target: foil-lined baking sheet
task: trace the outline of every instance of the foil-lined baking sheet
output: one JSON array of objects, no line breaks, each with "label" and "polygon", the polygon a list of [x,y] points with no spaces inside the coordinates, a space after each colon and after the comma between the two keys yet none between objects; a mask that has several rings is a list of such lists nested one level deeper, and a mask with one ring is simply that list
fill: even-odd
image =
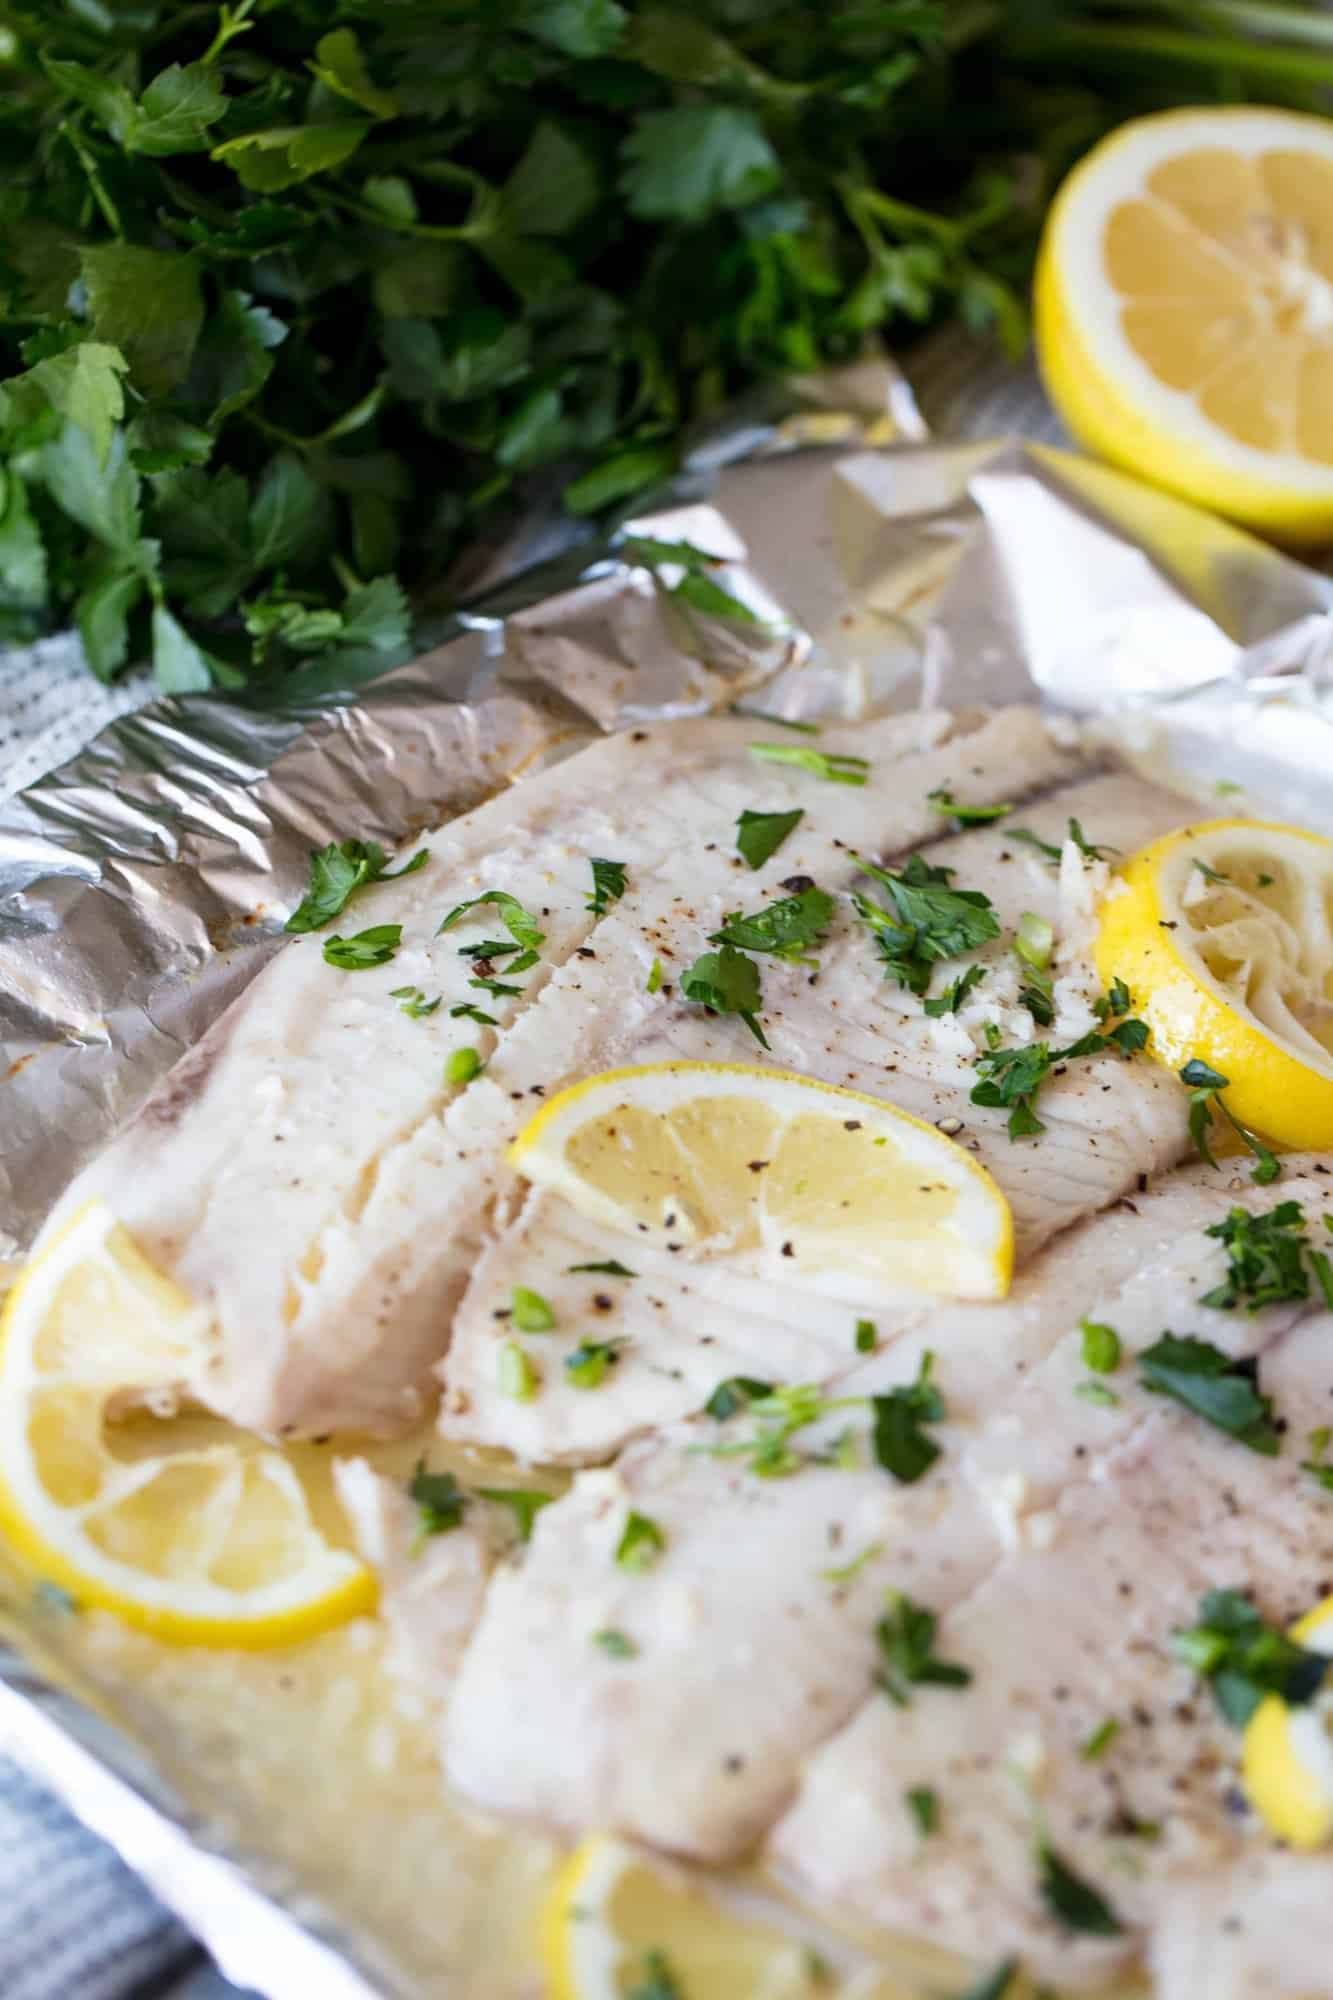
[{"label": "foil-lined baking sheet", "polygon": [[[61,1187],[264,962],[305,879],[307,849],[353,835],[395,844],[605,731],[732,704],[794,719],[860,716],[925,700],[955,705],[1035,699],[1113,742],[1141,766],[1227,811],[1266,801],[1333,834],[1333,587],[1323,575],[1140,483],[1028,438],[930,444],[899,375],[873,362],[810,386],[783,414],[753,408],[697,446],[678,506],[634,524],[636,532],[702,549],[748,619],[706,617],[674,593],[672,565],[637,566],[608,544],[560,548],[550,521],[527,522],[491,557],[483,591],[428,654],[350,688],[316,674],[284,706],[255,711],[215,698],[164,698],[110,726],[79,756],[0,811],[0,1256],[18,1257]],[[59,1622],[0,1576],[0,1744],[42,1776],[199,1931],[229,1976],[278,2000],[348,2000],[425,1990],[385,1959],[369,1930],[315,1904],[291,1864],[279,1866],[214,1786],[190,1786],[188,1755],[168,1758],[143,1717],[122,1712],[62,1657]]]}]

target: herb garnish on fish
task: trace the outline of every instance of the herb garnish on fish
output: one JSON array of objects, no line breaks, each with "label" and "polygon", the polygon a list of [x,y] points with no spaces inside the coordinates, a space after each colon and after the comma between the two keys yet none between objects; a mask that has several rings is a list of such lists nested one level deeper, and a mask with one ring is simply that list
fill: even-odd
[{"label": "herb garnish on fish", "polygon": [[986,978],[986,969],[974,963],[954,980],[950,986],[936,997],[923,999],[923,1010],[926,1015],[935,1018],[940,1018],[949,1013],[957,1013],[974,987],[978,986]]},{"label": "herb garnish on fish", "polygon": [[1003,819],[1015,809],[1011,802],[989,806],[968,806],[954,799],[946,788],[938,787],[927,794],[927,801],[933,811],[953,818],[962,829]]},{"label": "herb garnish on fish", "polygon": [[485,1066],[478,1052],[472,1047],[463,1047],[452,1051],[445,1064],[445,1082],[451,1086],[463,1085],[473,1080]]},{"label": "herb garnish on fish", "polygon": [[586,903],[587,910],[598,917],[604,915],[611,904],[624,896],[626,888],[626,863],[599,858],[590,858],[590,866],[593,878],[593,890]]},{"label": "herb garnish on fish", "polygon": [[1243,1595],[1230,1589],[1207,1592],[1200,1602],[1198,1625],[1171,1635],[1174,1654],[1209,1682],[1220,1712],[1233,1727],[1243,1729],[1266,1694],[1275,1693],[1291,1707],[1310,1702],[1323,1684],[1330,1665],[1328,1656],[1305,1649],[1279,1629],[1267,1625],[1254,1605]]},{"label": "herb garnish on fish", "polygon": [[586,1390],[598,1387],[604,1380],[609,1369],[617,1363],[622,1342],[617,1339],[607,1342],[584,1341],[565,1358],[564,1366],[571,1385]]},{"label": "herb garnish on fish", "polygon": [[394,957],[401,943],[402,927],[399,923],[372,927],[346,938],[336,935],[323,944],[323,957],[328,964],[343,970],[367,969],[389,963]]},{"label": "herb garnish on fish", "polygon": [[417,1540],[418,1546],[426,1537],[455,1530],[462,1523],[466,1498],[453,1473],[429,1473],[422,1458],[418,1463],[408,1487],[409,1496],[418,1507],[420,1518]]},{"label": "herb garnish on fish", "polygon": [[1211,1122],[1214,1111],[1226,1120],[1257,1161],[1250,1177],[1258,1185],[1269,1185],[1280,1177],[1280,1163],[1258,1136],[1238,1121],[1220,1096],[1229,1085],[1229,1079],[1198,1058],[1193,1058],[1180,1069],[1179,1076],[1190,1090],[1189,1125],[1190,1136],[1200,1157],[1210,1166],[1218,1166],[1210,1145]]},{"label": "herb garnish on fish", "polygon": [[442,1003],[442,994],[428,1000],[420,987],[404,986],[390,991],[390,996],[400,1001],[400,1011],[411,1018],[425,1018],[436,1012]]},{"label": "herb garnish on fish", "polygon": [[875,1631],[883,1662],[875,1681],[897,1706],[910,1705],[909,1686],[928,1685],[962,1688],[972,1683],[971,1669],[936,1657],[933,1648],[938,1625],[937,1613],[917,1604],[903,1593],[893,1594],[889,1612],[879,1622]]},{"label": "herb garnish on fish", "polygon": [[904,1793],[905,1801],[921,1835],[925,1837],[937,1830],[939,1823],[939,1807],[938,1794],[931,1787],[913,1787]]},{"label": "herb garnish on fish", "polygon": [[630,1511],[614,1559],[620,1567],[635,1572],[641,1572],[653,1566],[666,1548],[666,1535],[657,1522],[636,1511]]},{"label": "herb garnish on fish", "polygon": [[900,871],[881,869],[858,855],[853,857],[863,872],[888,890],[892,909],[860,891],[852,892],[855,909],[870,929],[888,975],[920,998],[926,994],[934,964],[956,957],[1000,935],[1000,926],[989,899],[982,892],[952,889],[953,870],[928,864],[919,854],[912,855]]},{"label": "herb garnish on fish", "polygon": [[723,943],[717,951],[703,954],[680,975],[680,992],[685,999],[704,1006],[712,1013],[737,1013],[760,1045],[767,1049],[769,1044],[757,1017],[762,998],[758,969],[753,960],[729,943]]},{"label": "herb garnish on fish", "polygon": [[513,1325],[520,1331],[527,1333],[540,1333],[552,1330],[556,1324],[556,1317],[547,1300],[537,1292],[526,1287],[517,1285],[512,1288],[510,1308]]},{"label": "herb garnish on fish", "polygon": [[760,868],[780,847],[804,816],[803,809],[766,813],[744,809],[737,822],[736,849],[752,870]]},{"label": "herb garnish on fish", "polygon": [[923,1424],[941,1422],[947,1414],[943,1398],[930,1379],[935,1356],[929,1350],[923,1355],[915,1382],[872,1397],[874,1454],[878,1464],[902,1484],[916,1483],[941,1455],[941,1448],[922,1429]]},{"label": "herb garnish on fish", "polygon": [[399,879],[423,868],[428,858],[427,850],[421,850],[400,869],[385,871],[386,852],[378,843],[352,839],[310,852],[310,884],[306,894],[284,926],[288,933],[305,933],[319,928],[340,914],[354,893],[376,882]]},{"label": "herb garnish on fish", "polygon": [[530,1540],[534,1521],[538,1512],[552,1501],[554,1495],[535,1489],[478,1488],[475,1496],[507,1508],[514,1517],[519,1540],[525,1542]]},{"label": "herb garnish on fish", "polygon": [[1257,1389],[1257,1363],[1252,1359],[1233,1360],[1207,1341],[1164,1333],[1157,1343],[1138,1354],[1141,1384],[1148,1390],[1168,1396],[1257,1453],[1274,1457],[1280,1449],[1280,1435],[1272,1420],[1272,1401]]},{"label": "herb garnish on fish", "polygon": [[[447,932],[470,911],[489,905],[494,907],[511,936],[522,951],[536,954],[546,939],[532,914],[510,893],[499,890],[489,890],[456,906],[447,914],[438,927],[437,935]],[[507,969],[518,970],[517,965]]]},{"label": "herb garnish on fish", "polygon": [[[1200,1304],[1219,1310],[1233,1310],[1243,1301],[1251,1315],[1270,1305],[1309,1297],[1307,1256],[1327,1305],[1333,1310],[1333,1276],[1327,1255],[1309,1245],[1303,1213],[1297,1201],[1284,1201],[1266,1214],[1254,1215],[1241,1206],[1234,1206],[1223,1221],[1207,1227],[1203,1233],[1222,1242],[1228,1256],[1228,1271],[1224,1282],[1201,1297]],[[1333,1231],[1333,1218],[1324,1216],[1325,1226]]]},{"label": "herb garnish on fish", "polygon": [[867,782],[868,760],[846,753],[825,753],[803,745],[774,744],[755,742],[746,746],[751,753],[768,761],[798,767],[825,781],[853,786],[864,786]]},{"label": "herb garnish on fish", "polygon": [[980,1080],[969,1093],[972,1103],[1010,1108],[1008,1130],[1011,1140],[1040,1135],[1046,1127],[1033,1108],[1038,1091],[1058,1064],[1107,1052],[1114,1047],[1127,1058],[1143,1048],[1149,1035],[1146,1023],[1132,1017],[1103,1032],[1093,1031],[1063,1049],[1053,1050],[1044,1042],[991,1050],[979,1057],[976,1067]]},{"label": "herb garnish on fish", "polygon": [[1068,1929],[1094,1936],[1117,1936],[1123,1934],[1124,1926],[1108,1901],[1095,1889],[1072,1870],[1046,1839],[1038,1846],[1039,1884],[1042,1899],[1051,1915]]},{"label": "herb garnish on fish", "polygon": [[796,963],[815,964],[809,949],[820,942],[827,931],[835,909],[834,897],[813,886],[772,903],[753,915],[734,913],[725,917],[721,929],[709,935],[709,942],[751,952],[767,953]]}]

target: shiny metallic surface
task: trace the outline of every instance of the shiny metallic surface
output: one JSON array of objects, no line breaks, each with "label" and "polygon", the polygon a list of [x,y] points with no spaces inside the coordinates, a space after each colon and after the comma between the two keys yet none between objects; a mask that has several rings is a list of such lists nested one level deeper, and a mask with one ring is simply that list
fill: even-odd
[{"label": "shiny metallic surface", "polygon": [[[1333,830],[1333,589],[1328,580],[1217,521],[1070,454],[1018,440],[927,444],[900,376],[872,363],[779,417],[753,410],[698,446],[691,476],[709,497],[642,520],[641,532],[692,543],[717,560],[716,579],[751,610],[753,622],[701,617],[672,595],[673,570],[633,568],[598,545],[563,546],[546,524],[519,524],[507,560],[551,558],[506,583],[504,549],[489,564],[489,590],[434,651],[354,688],[307,684],[298,703],[261,712],[213,698],[163,699],[107,728],[84,753],[0,811],[0,1258],[19,1255],[62,1185],[276,949],[312,847],[353,835],[396,844],[604,731],[734,703],[792,717],[861,715],[926,699],[956,704],[1034,699],[1093,726],[1142,764],[1207,798],[1242,786],[1246,800]],[[18,1586],[0,1592],[0,1745],[44,1779],[197,1929],[231,1977],[278,2000],[355,2000],[420,1991],[228,1830],[227,1799],[188,1803],[163,1777],[171,1759],[59,1664],[58,1635]]]}]

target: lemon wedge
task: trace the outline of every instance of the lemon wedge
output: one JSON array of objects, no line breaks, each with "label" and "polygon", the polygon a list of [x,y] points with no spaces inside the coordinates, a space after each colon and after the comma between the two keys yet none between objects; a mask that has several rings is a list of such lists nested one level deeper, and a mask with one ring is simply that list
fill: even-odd
[{"label": "lemon wedge", "polygon": [[1122,887],[1102,903],[1094,958],[1107,987],[1118,977],[1129,987],[1135,1012],[1149,1024],[1149,1053],[1175,1069],[1197,1057],[1229,1079],[1226,1101],[1236,1118],[1288,1147],[1333,1146],[1333,842],[1294,827],[1224,819],[1179,830],[1142,849],[1121,870]]},{"label": "lemon wedge", "polygon": [[821,1289],[859,1303],[901,1288],[952,1297],[992,1299],[1005,1295],[1012,1272],[1012,1216],[1005,1198],[982,1165],[937,1130],[874,1097],[759,1066],[677,1062],[600,1073],[558,1094],[530,1121],[510,1148],[510,1162],[523,1177],[566,1198],[579,1213],[613,1230],[712,1254],[759,1251],[785,1278],[818,1280]]},{"label": "lemon wedge", "polygon": [[1218,107],[1164,113],[1128,123],[1095,147],[1064,183],[1046,221],[1036,277],[1036,329],[1041,366],[1051,398],[1076,438],[1104,458],[1246,525],[1294,542],[1318,543],[1333,535],[1333,126],[1323,119],[1282,110]]},{"label": "lemon wedge", "polygon": [[[128,1234],[101,1203],[87,1207],[27,1266],[0,1321],[0,1532],[33,1572],[69,1591],[82,1606],[109,1609],[129,1623],[176,1643],[260,1649],[302,1638],[372,1607],[375,1593],[371,1574],[350,1553],[332,1544],[316,1512],[337,1532],[337,1503],[319,1493],[319,1470],[302,1479],[300,1458],[209,1419],[171,1417],[199,1356],[205,1332],[198,1309],[144,1259]],[[162,1450],[184,1436],[185,1448]]]},{"label": "lemon wedge", "polygon": [[539,1919],[541,1952],[549,2000],[675,2000],[840,2000],[910,2000],[922,1987],[905,1985],[862,1966],[844,1976],[817,1950],[751,1907],[742,1915],[704,1892],[693,1876],[655,1861],[629,1843],[597,1835],[584,1842],[557,1873]]},{"label": "lemon wedge", "polygon": [[[1333,1836],[1333,1708],[1326,1693],[1307,1704],[1291,1708],[1277,1695],[1265,1696],[1246,1726],[1242,1751],[1242,1776],[1248,1798],[1273,1833],[1298,1849],[1324,1847]],[[1333,1598],[1327,1599],[1293,1626],[1290,1635],[1309,1650],[1333,1656]]]}]

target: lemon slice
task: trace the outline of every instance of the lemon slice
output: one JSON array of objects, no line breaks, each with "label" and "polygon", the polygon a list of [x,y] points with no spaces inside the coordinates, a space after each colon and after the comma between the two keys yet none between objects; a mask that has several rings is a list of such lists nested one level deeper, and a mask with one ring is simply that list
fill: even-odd
[{"label": "lemon slice", "polygon": [[[1290,1708],[1277,1694],[1265,1697],[1246,1726],[1242,1751],[1242,1775],[1247,1796],[1272,1832],[1295,1848],[1310,1849],[1325,1846],[1333,1835],[1333,1701],[1326,1692],[1307,1704]],[[1333,1598],[1329,1598],[1291,1628],[1291,1636],[1309,1650],[1333,1656]]]},{"label": "lemon slice", "polygon": [[[148,1264],[103,1204],[93,1203],[25,1269],[0,1321],[0,1532],[33,1571],[70,1592],[83,1605],[109,1609],[136,1626],[178,1643],[255,1648],[287,1643],[371,1608],[375,1593],[371,1575],[351,1554],[333,1545],[315,1516],[317,1480],[298,1476],[298,1458],[206,1418],[166,1422],[198,1362],[206,1330],[196,1307]],[[336,1533],[336,1502],[320,1509]],[[182,1433],[186,1449],[161,1450]]]},{"label": "lemon slice", "polygon": [[983,1166],[936,1129],[873,1097],[760,1066],[678,1062],[603,1072],[558,1094],[531,1120],[511,1147],[510,1161],[525,1178],[561,1194],[582,1214],[615,1230],[712,1254],[760,1251],[785,1278],[818,1280],[821,1289],[857,1301],[902,1288],[964,1298],[1003,1297],[1012,1271],[1012,1219],[1008,1203]]},{"label": "lemon slice", "polygon": [[770,1911],[752,1899],[745,1914],[726,1908],[683,1871],[657,1863],[628,1843],[597,1835],[580,1846],[556,1876],[541,1913],[539,1938],[549,2000],[624,2000],[634,1995],[695,2000],[840,2000],[908,2000],[922,1990],[861,1967],[844,1976],[819,1951],[770,1919]]},{"label": "lemon slice", "polygon": [[1124,125],[1094,149],[1065,182],[1047,218],[1037,270],[1036,325],[1041,366],[1052,399],[1075,436],[1105,459],[1254,528],[1294,541],[1322,542],[1333,532],[1333,127],[1325,120],[1281,110],[1210,108],[1155,115]]},{"label": "lemon slice", "polygon": [[1226,1101],[1236,1118],[1291,1148],[1333,1146],[1333,842],[1296,828],[1230,819],[1177,830],[1139,852],[1122,868],[1123,892],[1109,894],[1101,909],[1095,955],[1099,974],[1108,987],[1118,976],[1130,988],[1134,1011],[1150,1025],[1150,1053],[1175,1069],[1197,1056],[1230,1080]]}]

